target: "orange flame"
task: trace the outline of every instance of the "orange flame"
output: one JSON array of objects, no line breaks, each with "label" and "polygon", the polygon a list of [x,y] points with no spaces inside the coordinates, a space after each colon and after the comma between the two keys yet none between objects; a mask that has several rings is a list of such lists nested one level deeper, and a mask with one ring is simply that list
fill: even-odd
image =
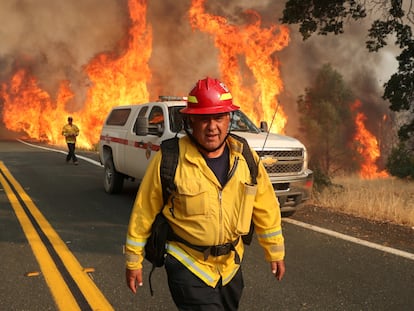
[{"label": "orange flame", "polygon": [[[205,0],[193,0],[189,13],[190,20],[192,27],[208,33],[214,38],[214,42],[219,51],[219,65],[222,79],[228,86],[232,93],[236,103],[250,116],[257,125],[261,119],[271,123],[276,109],[277,115],[273,124],[275,132],[284,133],[287,118],[283,110],[279,105],[277,97],[283,89],[283,83],[280,77],[278,60],[273,55],[276,51],[280,51],[289,44],[289,32],[287,27],[273,25],[268,28],[262,28],[259,14],[251,9],[245,12],[256,20],[250,24],[239,26],[231,25],[226,18],[207,14],[204,7]],[[250,84],[241,70],[243,64],[239,62],[242,55],[245,59],[245,64],[250,70],[256,82]]]},{"label": "orange flame", "polygon": [[0,90],[0,94],[4,99],[4,107],[3,118],[7,128],[14,131],[23,131],[30,137],[42,141],[58,145],[65,145],[61,132],[68,115],[73,115],[74,121],[81,130],[77,143],[79,147],[91,149],[98,140],[104,118],[113,106],[134,103],[142,103],[149,99],[146,83],[151,77],[148,63],[152,50],[152,29],[146,25],[146,0],[129,0],[131,23],[128,45],[125,53],[118,57],[111,54],[101,54],[97,56],[84,68],[91,82],[91,86],[88,90],[87,97],[82,109],[74,112],[69,109],[70,101],[74,96],[67,81],[62,82],[55,100],[45,91],[40,88],[36,79],[23,69],[18,70],[13,76],[9,85],[3,83]]},{"label": "orange flame", "polygon": [[130,39],[125,53],[118,58],[114,55],[100,54],[87,65],[85,69],[89,77],[93,84],[89,90],[87,100],[83,110],[83,114],[87,114],[88,120],[85,124],[85,128],[96,143],[99,137],[103,120],[112,107],[122,105],[147,102],[149,99],[149,95],[146,83],[151,79],[151,73],[148,64],[152,51],[152,29],[146,22],[146,0],[129,0],[130,17],[132,21],[132,25],[129,31]]},{"label": "orange flame", "polygon": [[[69,81],[61,81],[57,94],[50,94],[44,90],[28,69],[18,69],[9,83],[2,83],[0,90],[0,95],[3,99],[3,117],[5,125],[10,130],[24,133],[31,138],[56,145],[65,145],[61,131],[68,115],[73,116],[74,122],[81,129],[77,144],[80,148],[92,149],[98,141],[104,118],[113,106],[149,101],[147,85],[151,78],[151,74],[148,63],[152,52],[152,29],[146,22],[147,5],[145,0],[128,0],[131,23],[127,43],[122,54],[110,53],[103,53],[96,56],[83,68],[88,80],[86,97],[84,103],[75,103],[81,100],[76,97]],[[287,46],[289,39],[288,28],[280,26],[261,27],[261,19],[257,12],[250,10],[245,12],[254,22],[239,26],[230,25],[225,18],[204,13],[204,0],[193,0],[189,14],[192,26],[212,35],[219,52],[219,65],[222,79],[230,88],[237,103],[242,106],[243,110],[257,123],[261,120],[271,121],[276,110],[277,114],[272,131],[284,133],[287,118],[276,97],[284,89],[279,70],[279,63],[273,54]],[[241,68],[248,68],[249,74],[244,73]],[[83,107],[78,110],[73,107]],[[244,63],[240,62],[244,56]]]},{"label": "orange flame", "polygon": [[61,133],[62,124],[59,122],[60,114],[66,102],[74,96],[68,87],[68,81],[61,82],[58,95],[55,104],[47,92],[43,91],[38,85],[36,79],[30,75],[27,71],[20,69],[14,75],[11,80],[9,88],[4,83],[0,92],[4,100],[3,120],[9,129],[17,132],[21,131],[27,133],[28,136],[45,142],[58,143],[61,139]]},{"label": "orange flame", "polygon": [[[362,178],[369,179],[384,177],[388,177],[388,173],[385,171],[378,171],[378,167],[376,163],[380,156],[380,151],[377,139],[372,133],[367,130],[365,126],[365,122],[367,118],[362,112],[358,112],[356,116],[355,122],[356,126],[356,133],[354,138],[359,144],[357,148],[358,153],[362,156],[364,161],[361,165],[360,171],[359,173]],[[361,102],[357,99],[352,106],[353,111],[357,109],[361,106]]]}]

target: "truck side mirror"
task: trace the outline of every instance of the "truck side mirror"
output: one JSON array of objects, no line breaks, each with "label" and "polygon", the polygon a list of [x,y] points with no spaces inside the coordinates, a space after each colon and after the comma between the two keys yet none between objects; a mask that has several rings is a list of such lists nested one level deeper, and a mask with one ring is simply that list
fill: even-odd
[{"label": "truck side mirror", "polygon": [[134,125],[134,129],[133,130],[136,135],[140,136],[144,136],[148,135],[148,127],[149,129],[148,118],[146,117],[138,116]]},{"label": "truck side mirror", "polygon": [[268,130],[268,125],[266,121],[261,121],[260,124],[260,130],[263,132],[267,132]]}]

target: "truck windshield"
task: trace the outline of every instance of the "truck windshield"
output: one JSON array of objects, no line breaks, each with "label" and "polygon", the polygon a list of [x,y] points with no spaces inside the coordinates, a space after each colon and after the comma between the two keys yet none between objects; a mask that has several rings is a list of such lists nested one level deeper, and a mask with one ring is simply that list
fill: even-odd
[{"label": "truck windshield", "polygon": [[231,131],[249,132],[254,133],[259,133],[260,131],[254,124],[242,111],[238,110],[238,111],[233,112],[231,124]]},{"label": "truck windshield", "polygon": [[[239,110],[232,113],[232,119],[230,129],[232,131],[259,133],[260,131],[254,124],[242,111]],[[186,106],[174,106],[169,108],[170,130],[174,133],[183,131],[183,127],[182,116],[179,111]]]}]

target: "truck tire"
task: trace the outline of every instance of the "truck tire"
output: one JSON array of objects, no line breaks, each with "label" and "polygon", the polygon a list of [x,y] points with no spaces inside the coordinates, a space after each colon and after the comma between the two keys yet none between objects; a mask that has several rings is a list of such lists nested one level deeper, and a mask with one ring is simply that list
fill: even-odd
[{"label": "truck tire", "polygon": [[116,171],[112,158],[108,158],[104,164],[104,188],[107,193],[112,194],[116,194],[121,192],[123,186],[124,178],[123,174],[120,173]]}]

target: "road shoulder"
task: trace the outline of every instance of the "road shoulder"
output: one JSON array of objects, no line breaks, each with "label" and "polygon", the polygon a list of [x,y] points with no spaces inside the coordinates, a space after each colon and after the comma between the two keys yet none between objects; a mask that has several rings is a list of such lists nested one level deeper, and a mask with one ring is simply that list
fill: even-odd
[{"label": "road shoulder", "polygon": [[381,245],[394,248],[405,251],[410,253],[414,253],[414,229],[407,226],[403,226],[385,222],[373,221],[334,211],[313,205],[305,205],[292,216],[290,218],[335,231],[354,237]]}]

